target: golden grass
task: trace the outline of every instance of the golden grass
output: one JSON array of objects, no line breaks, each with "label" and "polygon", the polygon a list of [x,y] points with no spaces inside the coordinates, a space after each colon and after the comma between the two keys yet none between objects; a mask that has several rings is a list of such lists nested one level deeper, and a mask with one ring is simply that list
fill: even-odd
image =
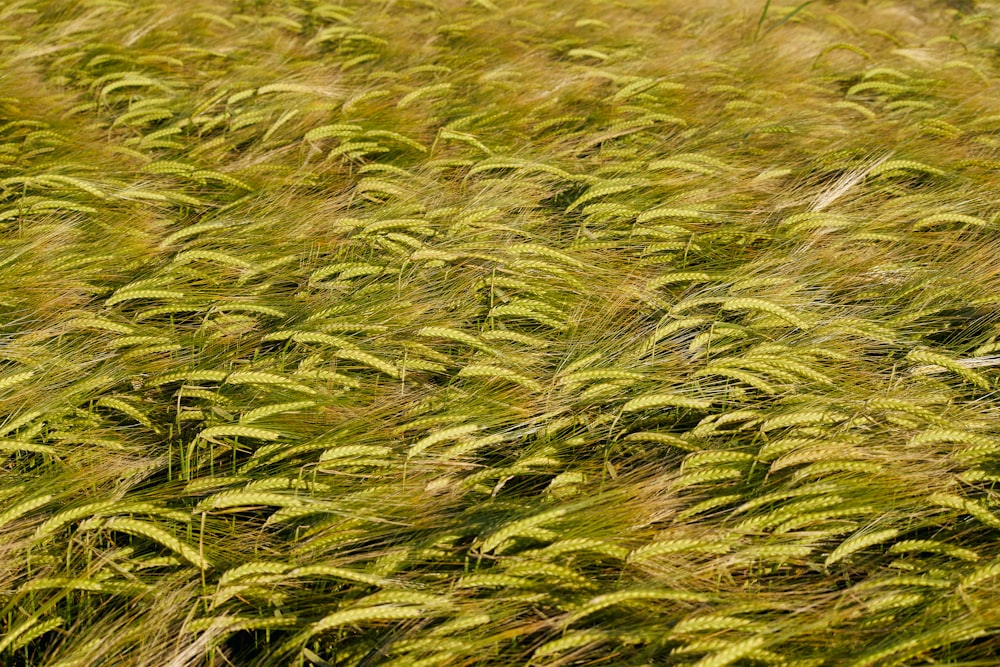
[{"label": "golden grass", "polygon": [[1000,5],[990,0],[704,0],[388,0],[192,0],[186,3],[104,0],[0,0],[0,664],[22,666],[698,665],[994,665],[1000,663],[1000,405],[1000,209],[996,195],[1000,165]]}]

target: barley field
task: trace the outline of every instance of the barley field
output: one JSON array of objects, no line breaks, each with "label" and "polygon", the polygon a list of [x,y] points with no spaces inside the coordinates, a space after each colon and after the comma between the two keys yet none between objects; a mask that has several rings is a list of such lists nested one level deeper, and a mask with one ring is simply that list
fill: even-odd
[{"label": "barley field", "polygon": [[961,0],[0,0],[0,664],[11,667],[539,667],[1000,665],[1000,2]]}]

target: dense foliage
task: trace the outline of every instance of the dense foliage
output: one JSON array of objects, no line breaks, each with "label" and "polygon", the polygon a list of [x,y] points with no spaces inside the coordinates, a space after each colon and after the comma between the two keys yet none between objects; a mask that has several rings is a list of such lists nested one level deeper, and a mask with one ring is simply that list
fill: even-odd
[{"label": "dense foliage", "polygon": [[0,663],[15,666],[266,666],[845,665],[1000,665],[1000,194],[1000,4],[967,0],[822,0],[803,4],[757,0],[0,0]]}]

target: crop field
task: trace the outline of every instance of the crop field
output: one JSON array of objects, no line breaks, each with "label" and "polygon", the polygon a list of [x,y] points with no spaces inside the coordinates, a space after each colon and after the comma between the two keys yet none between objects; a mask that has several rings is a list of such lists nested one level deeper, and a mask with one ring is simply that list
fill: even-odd
[{"label": "crop field", "polygon": [[0,0],[0,665],[7,667],[726,667],[1000,666],[1000,2],[961,0]]}]

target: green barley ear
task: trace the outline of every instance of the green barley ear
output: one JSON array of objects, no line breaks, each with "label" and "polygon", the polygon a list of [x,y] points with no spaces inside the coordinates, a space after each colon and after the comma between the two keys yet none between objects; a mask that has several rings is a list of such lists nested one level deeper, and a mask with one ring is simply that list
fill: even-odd
[{"label": "green barley ear", "polygon": [[40,622],[36,616],[9,631],[4,638],[0,640],[0,653],[16,651],[44,634],[56,629],[64,623],[65,619],[59,616]]},{"label": "green barley ear", "polygon": [[893,539],[901,532],[897,529],[891,528],[867,533],[857,533],[840,544],[826,559],[824,563],[827,567],[843,559],[856,552],[874,545],[880,544]]},{"label": "green barley ear", "polygon": [[29,499],[13,505],[0,514],[0,526],[8,524],[37,509],[49,503],[55,496],[48,494]]}]

